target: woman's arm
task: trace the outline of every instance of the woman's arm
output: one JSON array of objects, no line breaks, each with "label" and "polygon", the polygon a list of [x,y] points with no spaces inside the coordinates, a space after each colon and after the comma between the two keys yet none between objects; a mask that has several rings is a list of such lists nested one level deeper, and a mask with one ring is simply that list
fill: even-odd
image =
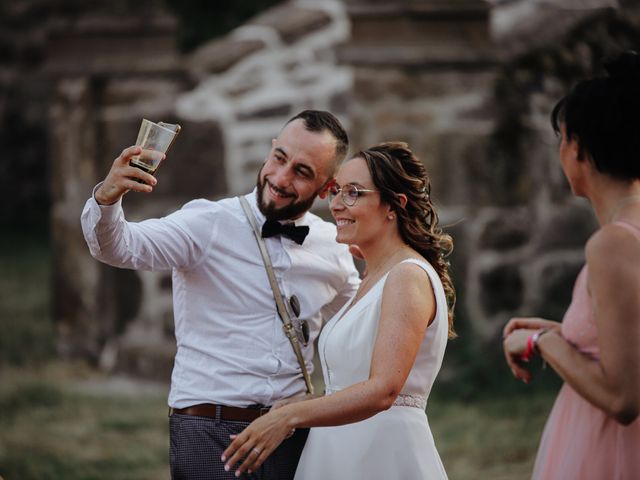
[{"label": "woman's arm", "polygon": [[[637,239],[628,232],[617,226],[605,226],[588,242],[586,252],[589,271],[589,286],[598,332],[600,359],[595,360],[579,351],[562,337],[557,330],[546,333],[539,338],[538,347],[542,356],[569,385],[588,401],[624,425],[629,424],[637,418],[640,410],[640,249]],[[511,341],[510,350],[513,353],[522,348],[523,339],[530,333],[515,330],[505,341],[505,350],[512,335],[520,334]]]},{"label": "woman's arm", "polygon": [[381,316],[368,379],[336,393],[319,398],[285,405],[256,420],[236,437],[228,449],[224,452],[223,459],[230,468],[249,454],[238,469],[240,473],[257,469],[289,433],[292,428],[341,425],[361,421],[391,407],[403,387],[415,360],[427,327],[435,315],[435,298],[429,278],[424,270],[413,264],[402,264],[393,268],[385,284],[382,301]]},{"label": "woman's arm", "polygon": [[543,336],[539,343],[540,352],[566,382],[587,400],[623,424],[629,424],[637,418],[640,406],[640,246],[634,236],[619,226],[611,225],[603,228],[588,242],[586,250],[589,273],[589,286],[598,334],[600,360],[596,361],[580,353],[558,335]]}]

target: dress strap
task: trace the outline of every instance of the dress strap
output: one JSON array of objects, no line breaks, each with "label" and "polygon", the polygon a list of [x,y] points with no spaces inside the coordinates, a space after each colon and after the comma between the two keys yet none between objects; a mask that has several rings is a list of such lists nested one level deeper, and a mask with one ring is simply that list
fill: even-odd
[{"label": "dress strap", "polygon": [[640,226],[627,222],[618,220],[618,221],[613,222],[613,224],[620,226],[624,228],[640,239]]}]

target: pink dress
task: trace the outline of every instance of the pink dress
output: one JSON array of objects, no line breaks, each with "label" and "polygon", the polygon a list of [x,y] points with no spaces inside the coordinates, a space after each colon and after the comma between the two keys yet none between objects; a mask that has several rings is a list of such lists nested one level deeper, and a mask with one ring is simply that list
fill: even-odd
[{"label": "pink dress", "polygon": [[[640,479],[640,418],[628,426],[621,425],[576,393],[566,382],[561,389],[545,426],[537,456],[532,477],[536,480],[635,480]],[[584,266],[575,283],[572,301],[564,317],[562,324],[562,335],[582,352],[596,359],[599,359],[598,335],[587,285],[588,271]],[[640,241],[640,228],[617,222],[622,226],[633,232]]]}]

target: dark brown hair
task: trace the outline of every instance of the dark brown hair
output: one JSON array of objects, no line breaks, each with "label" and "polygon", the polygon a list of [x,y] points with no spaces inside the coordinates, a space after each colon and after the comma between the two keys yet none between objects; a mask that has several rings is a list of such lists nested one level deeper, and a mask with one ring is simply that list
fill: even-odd
[{"label": "dark brown hair", "polygon": [[[385,142],[357,153],[354,157],[363,158],[366,162],[374,184],[381,193],[381,199],[392,207],[398,217],[398,227],[403,240],[427,259],[436,271],[443,285],[447,301],[449,339],[456,336],[453,326],[453,312],[456,298],[455,289],[449,274],[449,263],[446,259],[453,249],[453,241],[450,235],[444,233],[438,225],[439,219],[431,198],[431,184],[423,163],[415,156],[406,143],[400,142]],[[401,206],[398,194],[406,194],[407,202],[406,207]]]},{"label": "dark brown hair", "polygon": [[336,148],[334,168],[344,159],[347,153],[349,145],[348,135],[339,120],[330,112],[318,110],[304,110],[288,120],[286,125],[298,119],[303,119],[306,130],[310,132],[322,132],[327,131],[333,136],[336,142]]}]

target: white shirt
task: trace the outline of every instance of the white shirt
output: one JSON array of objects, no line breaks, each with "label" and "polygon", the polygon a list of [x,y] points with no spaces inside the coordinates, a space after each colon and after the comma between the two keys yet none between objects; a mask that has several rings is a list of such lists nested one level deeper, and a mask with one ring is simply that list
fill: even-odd
[{"label": "white shirt", "polygon": [[[271,405],[277,400],[305,392],[305,386],[301,371],[290,343],[285,335],[254,234],[237,198],[230,198],[214,202],[202,199],[189,202],[180,210],[164,218],[146,220],[138,223],[126,222],[120,201],[112,206],[98,205],[93,196],[86,203],[81,219],[84,235],[92,255],[98,260],[116,267],[155,271],[172,269],[175,328],[177,348],[168,403],[171,407],[182,408],[201,403],[215,403],[243,407],[255,404]],[[312,369],[313,343],[323,322],[330,318],[354,293],[360,281],[347,246],[336,243],[336,226],[308,212],[295,225],[309,225],[310,231],[302,246],[285,237],[276,236],[265,240],[282,294],[288,298],[295,293],[301,304],[301,318],[309,320],[311,340],[303,352],[308,370]],[[255,190],[246,196],[260,226],[266,217],[257,209]]]}]

